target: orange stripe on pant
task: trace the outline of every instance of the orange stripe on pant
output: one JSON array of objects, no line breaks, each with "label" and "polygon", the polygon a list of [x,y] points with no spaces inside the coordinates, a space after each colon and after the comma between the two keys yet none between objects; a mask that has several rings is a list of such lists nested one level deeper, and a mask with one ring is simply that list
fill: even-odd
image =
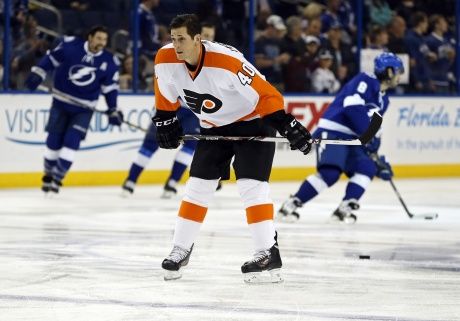
[{"label": "orange stripe on pant", "polygon": [[207,209],[208,208],[204,207],[185,201],[182,201],[179,211],[179,217],[200,223],[202,223],[203,222],[206,215]]},{"label": "orange stripe on pant", "polygon": [[257,205],[246,208],[247,222],[249,224],[251,224],[261,222],[267,220],[273,220],[273,212],[274,214],[273,204],[259,204],[261,205]]}]

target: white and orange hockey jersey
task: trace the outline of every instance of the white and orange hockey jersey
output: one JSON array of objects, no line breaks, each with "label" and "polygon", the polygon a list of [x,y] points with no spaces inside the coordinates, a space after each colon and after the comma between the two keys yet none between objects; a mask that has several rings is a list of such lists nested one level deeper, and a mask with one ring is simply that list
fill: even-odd
[{"label": "white and orange hockey jersey", "polygon": [[189,71],[184,61],[178,60],[171,43],[159,49],[155,59],[155,105],[158,110],[175,111],[180,107],[179,97],[193,111],[200,120],[201,126],[205,128],[218,127],[243,120],[249,120],[265,116],[284,108],[283,96],[270,84],[266,81],[264,76],[250,63],[245,59],[242,53],[232,47],[209,41],[202,41],[203,46],[200,55],[199,64],[193,73]]}]

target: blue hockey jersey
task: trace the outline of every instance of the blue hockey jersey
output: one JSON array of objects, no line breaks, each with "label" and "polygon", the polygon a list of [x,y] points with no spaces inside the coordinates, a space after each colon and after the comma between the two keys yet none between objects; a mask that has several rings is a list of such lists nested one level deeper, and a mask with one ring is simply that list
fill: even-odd
[{"label": "blue hockey jersey", "polygon": [[374,112],[378,112],[382,116],[387,110],[389,102],[388,95],[384,92],[380,92],[380,82],[372,75],[364,73],[359,73],[346,84],[339,92],[334,100],[328,107],[318,122],[318,127],[312,136],[320,138],[323,132],[331,133],[337,138],[355,139],[365,132],[370,123],[370,120]]},{"label": "blue hockey jersey", "polygon": [[117,107],[117,98],[119,87],[118,83],[119,75],[119,60],[105,49],[97,53],[92,53],[88,48],[88,43],[79,38],[67,37],[57,47],[47,53],[40,61],[38,65],[33,67],[32,72],[38,73],[44,80],[47,72],[54,70],[54,90],[57,94],[53,95],[55,102],[73,105],[72,100],[80,102],[85,105],[96,107],[98,99],[101,92],[104,94],[109,110]]},{"label": "blue hockey jersey", "polygon": [[454,45],[450,43],[448,39],[443,37],[439,36],[433,32],[424,39],[429,49],[433,52],[437,54],[438,59],[435,61],[429,64],[430,70],[430,74],[434,83],[439,86],[443,86],[447,87],[449,84],[448,74],[451,69],[453,65],[453,59],[449,59],[448,51],[454,51]]}]

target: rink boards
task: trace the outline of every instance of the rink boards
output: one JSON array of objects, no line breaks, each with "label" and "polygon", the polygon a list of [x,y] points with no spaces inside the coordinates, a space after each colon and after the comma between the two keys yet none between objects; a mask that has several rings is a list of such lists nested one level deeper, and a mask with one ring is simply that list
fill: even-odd
[{"label": "rink boards", "polygon": [[[460,100],[456,97],[418,97],[392,97],[389,110],[385,116],[382,128],[383,134],[381,153],[387,156],[393,167],[397,177],[442,177],[460,176]],[[48,94],[2,94],[0,98],[0,165],[0,187],[39,186],[42,170],[46,134],[44,130],[47,120],[51,98]],[[135,158],[144,136],[142,131],[124,125],[120,128],[110,126],[104,114],[96,113],[93,117],[88,134],[65,181],[65,185],[114,185],[121,184],[131,163]],[[287,142],[278,144],[271,180],[300,180],[314,171],[315,155],[305,156],[297,152],[290,151]],[[304,125],[313,130],[321,114],[332,100],[333,96],[286,96],[285,101],[285,109],[296,116]],[[148,127],[154,100],[153,95],[120,95],[119,105],[124,111],[126,120],[144,128]],[[176,151],[160,150],[153,157],[145,172],[141,175],[140,183],[164,183]],[[98,108],[104,111],[105,101],[101,97]]]}]

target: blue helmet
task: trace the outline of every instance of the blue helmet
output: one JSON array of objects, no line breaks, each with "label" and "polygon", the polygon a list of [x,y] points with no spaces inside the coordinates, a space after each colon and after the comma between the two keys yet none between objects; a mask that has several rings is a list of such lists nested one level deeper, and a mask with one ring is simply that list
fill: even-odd
[{"label": "blue helmet", "polygon": [[375,57],[374,62],[374,72],[377,76],[378,75],[386,74],[386,69],[388,68],[392,68],[395,74],[396,72],[403,73],[404,71],[404,67],[402,62],[400,58],[394,54],[390,52],[384,52]]}]

